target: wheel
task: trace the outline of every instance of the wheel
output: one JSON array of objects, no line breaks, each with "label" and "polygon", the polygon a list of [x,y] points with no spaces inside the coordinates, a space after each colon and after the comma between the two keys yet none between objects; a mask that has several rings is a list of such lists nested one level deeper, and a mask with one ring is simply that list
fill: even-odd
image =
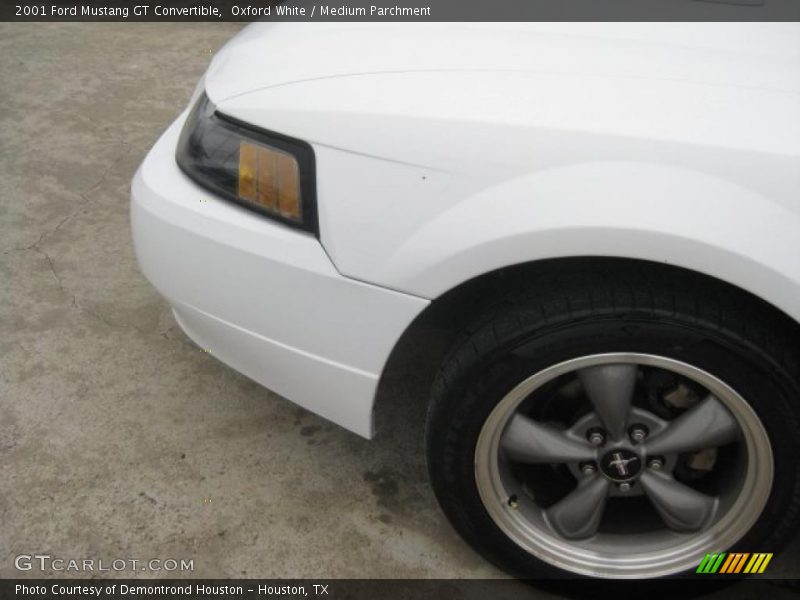
[{"label": "wheel", "polygon": [[771,308],[715,280],[671,269],[654,271],[638,266],[543,276],[529,290],[505,294],[463,332],[445,360],[434,383],[426,434],[429,473],[439,502],[455,529],[486,558],[516,576],[530,577],[656,578],[694,572],[707,552],[775,552],[796,530],[800,508],[799,380],[796,330]]}]

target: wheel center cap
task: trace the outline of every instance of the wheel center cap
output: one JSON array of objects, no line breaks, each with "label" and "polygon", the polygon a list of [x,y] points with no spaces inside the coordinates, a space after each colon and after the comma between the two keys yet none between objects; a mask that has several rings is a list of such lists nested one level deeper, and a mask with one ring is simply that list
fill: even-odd
[{"label": "wheel center cap", "polygon": [[609,479],[616,482],[621,482],[628,481],[637,476],[642,467],[642,460],[637,454],[630,450],[619,448],[610,451],[603,456],[600,462],[600,467],[604,475]]}]

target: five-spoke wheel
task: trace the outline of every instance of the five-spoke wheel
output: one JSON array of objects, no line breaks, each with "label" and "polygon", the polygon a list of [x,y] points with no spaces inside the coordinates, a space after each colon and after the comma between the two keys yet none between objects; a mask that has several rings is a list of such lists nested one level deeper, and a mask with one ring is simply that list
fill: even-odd
[{"label": "five-spoke wheel", "polygon": [[434,384],[426,431],[428,467],[436,496],[453,526],[481,554],[510,573],[524,577],[659,578],[693,573],[708,552],[778,552],[800,526],[800,352],[793,326],[762,303],[725,284],[673,268],[637,262],[583,259],[542,266],[527,278],[500,278],[463,329],[444,359]]},{"label": "five-spoke wheel", "polygon": [[748,404],[733,390],[713,376],[687,364],[654,355],[634,354],[600,354],[567,361],[535,374],[521,382],[499,402],[482,429],[475,452],[477,486],[489,514],[506,534],[532,553],[557,562],[568,562],[572,571],[622,576],[633,571],[639,576],[653,576],[684,570],[702,546],[735,542],[750,528],[766,504],[772,481],[772,453],[766,432]]}]

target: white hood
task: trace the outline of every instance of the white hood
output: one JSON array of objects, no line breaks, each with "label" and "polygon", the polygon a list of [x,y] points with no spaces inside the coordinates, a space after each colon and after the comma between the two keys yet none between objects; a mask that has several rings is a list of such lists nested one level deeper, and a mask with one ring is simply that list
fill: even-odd
[{"label": "white hood", "polygon": [[269,24],[257,23],[246,28],[221,49],[212,62],[206,77],[207,94],[215,103],[253,91],[300,81],[368,74],[434,71],[522,71],[576,73],[671,80],[800,92],[800,24],[717,23],[448,23],[420,24],[291,23]]}]

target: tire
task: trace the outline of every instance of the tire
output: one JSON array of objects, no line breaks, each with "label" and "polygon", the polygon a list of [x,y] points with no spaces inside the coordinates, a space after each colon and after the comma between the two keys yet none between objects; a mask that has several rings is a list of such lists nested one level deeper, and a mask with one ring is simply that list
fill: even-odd
[{"label": "tire", "polygon": [[[429,473],[437,499],[456,531],[485,558],[514,576],[525,578],[657,578],[693,575],[706,552],[776,552],[796,531],[800,517],[800,360],[796,325],[764,303],[714,279],[670,268],[621,262],[599,267],[545,272],[532,283],[501,294],[457,338],[435,378],[427,419],[426,446]],[[697,433],[704,417],[709,422],[709,438]],[[626,409],[619,399],[629,394],[631,405]],[[569,436],[566,450],[557,445]]]}]

